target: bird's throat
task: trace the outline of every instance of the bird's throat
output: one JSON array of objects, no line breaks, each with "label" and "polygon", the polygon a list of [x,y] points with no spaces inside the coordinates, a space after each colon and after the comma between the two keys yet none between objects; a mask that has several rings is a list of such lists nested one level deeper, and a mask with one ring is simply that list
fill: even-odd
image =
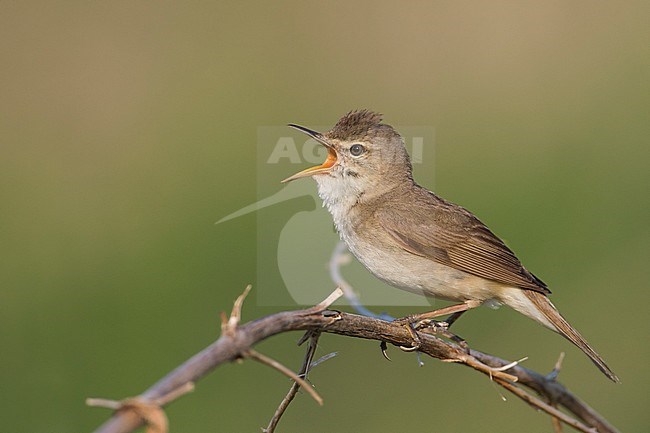
[{"label": "bird's throat", "polygon": [[315,176],[318,186],[318,195],[323,200],[323,204],[332,216],[335,225],[338,231],[344,230],[349,224],[352,212],[355,206],[359,204],[365,194],[358,183],[350,179],[344,179],[332,176]]}]

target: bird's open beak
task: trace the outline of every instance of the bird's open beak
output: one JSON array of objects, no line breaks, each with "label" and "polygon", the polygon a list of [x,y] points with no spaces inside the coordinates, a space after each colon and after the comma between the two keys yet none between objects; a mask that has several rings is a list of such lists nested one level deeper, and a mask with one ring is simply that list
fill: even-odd
[{"label": "bird's open beak", "polygon": [[282,179],[282,184],[299,178],[312,176],[318,174],[328,173],[337,161],[337,155],[334,148],[325,138],[321,133],[309,129],[295,124],[289,124],[288,126],[296,129],[308,135],[326,147],[328,151],[327,159],[320,165],[308,168],[293,175],[283,180]]}]

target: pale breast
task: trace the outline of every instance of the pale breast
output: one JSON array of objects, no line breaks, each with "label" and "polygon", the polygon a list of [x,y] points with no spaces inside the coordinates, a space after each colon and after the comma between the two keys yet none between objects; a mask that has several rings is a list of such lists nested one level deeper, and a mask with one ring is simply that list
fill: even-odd
[{"label": "pale breast", "polygon": [[413,254],[400,248],[391,237],[380,229],[360,236],[347,225],[338,227],[342,239],[346,242],[349,249],[362,264],[374,275],[388,284],[401,289],[420,294],[453,301],[477,300],[482,302],[491,299],[494,293],[493,282]]}]

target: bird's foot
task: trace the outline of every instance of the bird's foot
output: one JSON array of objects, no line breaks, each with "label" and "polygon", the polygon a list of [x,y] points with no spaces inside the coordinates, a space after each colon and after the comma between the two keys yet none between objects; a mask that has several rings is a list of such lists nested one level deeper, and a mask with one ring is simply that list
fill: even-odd
[{"label": "bird's foot", "polygon": [[411,324],[405,324],[406,328],[409,332],[411,336],[413,341],[412,340],[411,346],[398,346],[401,350],[406,352],[410,352],[418,350],[421,346],[421,341],[416,331]]},{"label": "bird's foot", "polygon": [[[470,348],[466,341],[461,337],[449,331],[450,323],[447,321],[439,321],[431,319],[420,319],[416,316],[406,316],[406,317],[395,319],[394,323],[402,324],[407,329],[413,340],[411,346],[398,346],[402,351],[410,352],[418,350],[421,346],[421,340],[418,335],[418,331],[422,331],[441,336],[458,344],[462,350],[469,354]],[[385,350],[382,350],[385,357]]]},{"label": "bird's foot", "polygon": [[417,333],[418,315],[411,315],[407,316],[393,320],[392,324],[393,323],[404,326],[409,333],[412,339],[411,346],[397,346],[402,350],[407,352],[416,351],[421,345],[421,341]]},{"label": "bird's foot", "polygon": [[438,321],[431,319],[420,319],[420,315],[411,315],[396,319],[393,322],[404,326],[412,337],[412,341],[411,346],[398,346],[402,351],[409,352],[415,351],[419,349],[421,345],[421,341],[417,333],[418,330],[425,329],[432,329],[436,332],[446,332],[446,330],[449,326],[449,324],[443,321]]}]

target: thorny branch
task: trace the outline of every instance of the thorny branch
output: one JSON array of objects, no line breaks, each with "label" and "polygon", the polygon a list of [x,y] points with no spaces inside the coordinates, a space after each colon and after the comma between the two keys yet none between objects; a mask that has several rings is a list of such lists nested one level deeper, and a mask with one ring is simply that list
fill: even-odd
[{"label": "thorny branch", "polygon": [[[237,301],[230,318],[223,318],[222,326],[223,330],[219,339],[174,370],[139,396],[112,407],[119,410],[94,433],[127,433],[150,421],[149,412],[143,414],[141,407],[160,408],[178,396],[178,389],[186,389],[189,383],[194,382],[224,363],[252,357],[259,360],[259,354],[251,349],[254,345],[274,335],[295,330],[311,331],[315,333],[329,333],[384,342],[398,346],[405,346],[411,344],[411,337],[405,326],[368,317],[327,309],[342,293],[339,288],[318,306],[303,310],[281,312],[240,325],[241,306],[248,289]],[[498,384],[538,409],[582,432],[617,433],[616,429],[601,416],[569,391],[555,379],[556,374],[544,375],[491,355],[474,350],[466,351],[458,345],[422,331],[420,352],[443,361],[463,364],[484,373]],[[291,373],[291,377],[307,390],[313,388],[298,375]],[[541,399],[526,391],[523,386],[540,395]],[[561,412],[555,407],[562,407],[574,416]],[[138,405],[124,404],[135,401]],[[287,396],[287,406],[292,397]]]},{"label": "thorny branch", "polygon": [[[307,331],[299,343],[299,345],[306,340],[309,339],[309,345],[304,360],[303,364],[299,373],[299,377],[305,379],[308,373],[320,360],[315,363],[311,363],[315,354],[319,337],[320,337],[320,331]],[[299,382],[295,381],[287,394],[280,404],[269,423],[266,429],[263,429],[264,433],[273,433],[279,421],[291,402],[295,397],[301,385]]]}]

